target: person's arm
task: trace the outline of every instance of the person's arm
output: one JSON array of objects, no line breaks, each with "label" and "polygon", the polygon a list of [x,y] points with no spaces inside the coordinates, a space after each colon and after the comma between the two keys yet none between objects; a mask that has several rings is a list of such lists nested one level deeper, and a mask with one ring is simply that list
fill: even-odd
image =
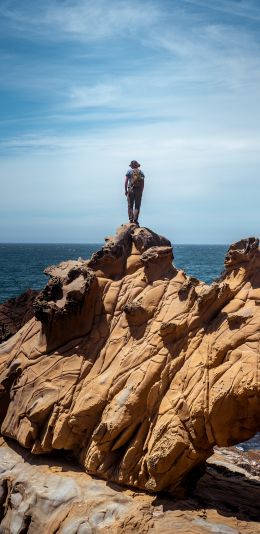
[{"label": "person's arm", "polygon": [[142,188],[142,193],[144,189],[144,182],[145,176],[142,172],[143,177]]},{"label": "person's arm", "polygon": [[125,178],[125,195],[127,195],[127,190],[128,184],[129,176],[126,175]]}]

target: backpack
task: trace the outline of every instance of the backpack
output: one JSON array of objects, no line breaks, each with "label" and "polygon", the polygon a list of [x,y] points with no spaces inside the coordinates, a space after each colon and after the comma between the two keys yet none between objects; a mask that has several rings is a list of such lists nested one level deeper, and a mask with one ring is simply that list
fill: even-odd
[{"label": "backpack", "polygon": [[143,176],[140,170],[138,169],[133,169],[131,175],[131,186],[134,187],[139,187],[143,185]]}]

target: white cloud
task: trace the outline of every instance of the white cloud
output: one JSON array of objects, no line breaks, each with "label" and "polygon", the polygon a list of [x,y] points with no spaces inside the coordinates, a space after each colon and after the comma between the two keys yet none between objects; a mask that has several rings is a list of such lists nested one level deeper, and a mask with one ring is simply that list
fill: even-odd
[{"label": "white cloud", "polygon": [[[0,215],[0,241],[11,240],[76,241],[101,241],[106,233],[113,233],[116,227],[127,220],[126,202],[123,192],[124,175],[132,158],[140,159],[146,178],[146,184],[141,216],[141,223],[172,238],[176,242],[230,242],[248,234],[257,234],[259,230],[257,189],[259,183],[258,176],[260,139],[241,137],[216,136],[206,137],[177,137],[172,125],[159,124],[148,127],[132,128],[124,127],[78,137],[56,138],[52,137],[24,139],[17,142],[14,155],[0,159],[1,188]],[[245,208],[249,202],[250,209]]]},{"label": "white cloud", "polygon": [[[227,90],[237,90],[246,85],[247,89],[251,85],[255,85],[258,91],[260,79],[260,47],[259,40],[253,32],[248,31],[248,28],[239,26],[235,27],[228,23],[209,23],[206,18],[199,21],[187,13],[181,17],[182,23],[178,25],[178,18],[171,28],[166,27],[164,33],[155,36],[153,46],[164,49],[172,55],[172,84],[199,84],[210,91],[214,89],[219,92],[223,88]],[[196,85],[192,87],[195,96],[198,91]]]},{"label": "white cloud", "polygon": [[[46,154],[57,151],[69,152],[75,154],[83,149],[110,150],[111,146],[125,155],[131,150],[139,146],[146,158],[161,159],[169,152],[175,153],[175,162],[177,157],[178,161],[184,163],[188,154],[196,155],[203,162],[208,162],[217,159],[221,153],[222,156],[236,154],[258,152],[260,148],[260,137],[241,135],[209,135],[205,137],[188,134],[184,137],[178,136],[178,127],[162,122],[148,126],[138,126],[118,127],[114,129],[93,132],[74,136],[66,135],[55,136],[46,134],[45,136],[33,135],[27,135],[0,142],[0,148],[5,149],[22,149],[26,152],[40,154],[43,150]],[[157,152],[156,156],[150,153]]]},{"label": "white cloud", "polygon": [[218,2],[211,1],[205,0],[184,0],[185,3],[195,5],[193,6],[205,8],[209,10],[217,11],[223,14],[224,13],[234,16],[248,19],[253,20],[260,20],[260,10],[258,0],[254,1],[255,0],[218,0]]},{"label": "white cloud", "polygon": [[86,87],[88,86],[84,86],[72,87],[69,93],[71,107],[75,109],[80,108],[87,108],[94,107],[116,105],[121,95],[120,94],[119,86],[114,85],[102,84],[97,84],[97,85]]},{"label": "white cloud", "polygon": [[[66,62],[59,62],[59,59],[51,58],[48,62],[33,60],[27,65],[19,57],[18,53],[13,57],[2,56],[4,75],[1,81],[2,87],[20,88],[22,92],[30,88],[36,95],[40,94],[52,96],[56,113],[67,108],[75,109],[116,105],[122,112],[150,109],[153,116],[161,96],[162,103],[170,105],[171,97],[188,89],[193,91],[194,97],[200,91],[236,91],[244,87],[248,90],[254,84],[258,93],[260,78],[259,42],[246,27],[237,27],[222,23],[209,23],[206,17],[199,18],[186,9],[180,9],[177,3],[173,3],[172,16],[166,17],[166,6],[153,2],[148,4],[115,0],[104,5],[104,0],[90,1],[79,0],[75,2],[51,3],[40,3],[39,9],[35,9],[35,4],[27,3],[27,11],[18,7],[11,9],[12,4],[4,1],[1,8],[9,21],[16,21],[24,36],[31,36],[30,31],[43,32],[48,31],[44,38],[57,39],[68,39],[71,33],[87,40],[92,38],[92,33],[107,44],[106,50],[90,46],[87,42],[82,44],[81,54],[93,55],[91,68],[78,60],[77,52],[71,53]],[[115,49],[111,48],[112,36],[122,38],[122,46],[129,37],[129,31],[134,33],[137,50],[141,43],[145,46],[149,58],[149,50],[160,54],[156,62],[143,60],[132,62],[125,53],[123,64],[116,56],[114,68],[106,61]],[[100,23],[103,27],[104,33],[97,31]],[[95,64],[95,56],[100,60]]]},{"label": "white cloud", "polygon": [[25,39],[37,34],[51,40],[75,39],[82,41],[96,41],[120,36],[133,34],[148,27],[157,21],[160,13],[156,6],[153,2],[140,2],[132,0],[130,4],[127,0],[87,0],[76,0],[72,1],[66,0],[62,2],[49,0],[37,2],[28,1],[24,6],[5,0],[0,7],[0,13],[17,32],[23,32]]},{"label": "white cloud", "polygon": [[[254,31],[243,24],[235,25],[206,16],[206,10],[200,13],[186,7],[192,2],[164,2],[90,1],[21,3],[2,0],[0,8],[8,24],[21,36],[30,37],[39,47],[44,56],[22,54],[17,46],[15,53],[1,56],[4,67],[1,86],[13,95],[22,101],[20,118],[11,110],[2,122],[0,172],[1,178],[0,223],[5,216],[5,230],[1,229],[0,240],[15,239],[15,228],[25,235],[44,236],[45,229],[52,240],[101,240],[104,232],[113,232],[116,226],[126,220],[125,199],[122,190],[125,171],[130,159],[139,159],[143,164],[147,179],[141,221],[167,235],[174,226],[174,240],[191,242],[230,241],[260,231],[257,225],[260,152],[259,44]],[[218,3],[219,9],[233,10],[234,2]],[[237,10],[246,9],[245,2],[236,2]],[[206,3],[202,0],[193,0],[194,6]],[[257,10],[251,1],[248,9]],[[26,103],[37,102],[34,109]]]}]

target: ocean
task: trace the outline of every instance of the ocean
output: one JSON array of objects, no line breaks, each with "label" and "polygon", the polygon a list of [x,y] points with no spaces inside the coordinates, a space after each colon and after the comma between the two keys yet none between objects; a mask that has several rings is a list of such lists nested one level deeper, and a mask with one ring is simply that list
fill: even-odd
[{"label": "ocean", "polygon": [[[87,259],[103,245],[99,244],[0,244],[0,303],[8,299],[19,295],[29,288],[35,289],[39,289],[43,288],[49,278],[43,274],[43,270],[48,266],[57,264],[62,261],[81,258]],[[179,244],[173,245],[174,255],[174,263],[178,269],[184,269],[186,273],[208,283],[210,283],[221,274],[224,268],[224,258],[228,248],[228,245],[198,245]],[[257,434],[253,439],[238,446],[243,450],[260,448],[260,434]]]},{"label": "ocean", "polygon": [[[48,266],[57,264],[64,260],[81,258],[88,259],[96,251],[101,248],[101,244],[0,244],[0,303],[10,298],[15,297],[30,288],[39,290],[44,287],[48,279],[43,270]],[[179,244],[173,246],[174,252],[174,262],[177,268],[183,269],[190,275],[209,283],[219,276],[224,267],[224,258],[228,247],[225,245],[185,245]]]}]

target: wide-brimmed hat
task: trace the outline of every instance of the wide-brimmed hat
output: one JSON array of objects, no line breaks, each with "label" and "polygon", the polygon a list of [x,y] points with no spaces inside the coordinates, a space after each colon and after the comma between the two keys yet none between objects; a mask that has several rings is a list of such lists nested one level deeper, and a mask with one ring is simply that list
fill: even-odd
[{"label": "wide-brimmed hat", "polygon": [[130,164],[128,165],[131,167],[139,167],[142,165],[135,160],[132,160]]}]

